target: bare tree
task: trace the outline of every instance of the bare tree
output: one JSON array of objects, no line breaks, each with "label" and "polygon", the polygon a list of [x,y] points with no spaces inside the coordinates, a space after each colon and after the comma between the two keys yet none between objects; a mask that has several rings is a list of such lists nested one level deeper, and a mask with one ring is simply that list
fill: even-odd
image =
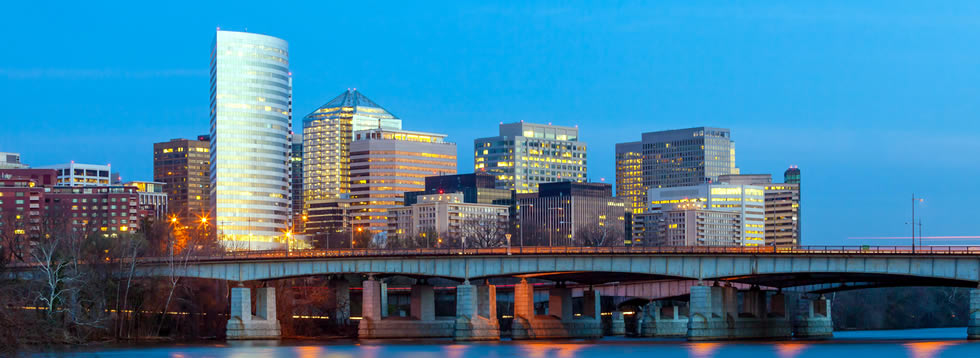
[{"label": "bare tree", "polygon": [[479,215],[481,216],[470,216],[465,219],[461,225],[460,230],[464,248],[488,248],[501,247],[505,245],[505,234],[508,232],[506,226],[495,216]]},{"label": "bare tree", "polygon": [[601,223],[584,227],[576,230],[575,235],[576,241],[579,245],[589,247],[614,246],[623,243],[623,237],[624,233],[622,229],[618,229],[608,223]]}]

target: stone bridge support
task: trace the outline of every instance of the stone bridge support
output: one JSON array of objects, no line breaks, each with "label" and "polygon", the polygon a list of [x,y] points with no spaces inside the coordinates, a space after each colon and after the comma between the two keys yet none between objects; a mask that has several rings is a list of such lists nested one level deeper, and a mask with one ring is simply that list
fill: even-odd
[{"label": "stone bridge support", "polygon": [[453,336],[454,320],[446,318],[439,319],[435,316],[434,301],[435,297],[433,287],[423,282],[412,286],[411,293],[410,317],[384,317],[382,303],[388,301],[384,298],[387,286],[370,276],[368,279],[363,281],[362,316],[358,329],[358,337],[362,339],[407,338],[447,338]]},{"label": "stone bridge support", "polygon": [[691,287],[691,311],[688,323],[687,338],[694,341],[703,340],[776,338],[790,337],[792,333],[789,318],[786,314],[785,299],[781,293],[774,295],[772,301],[773,309],[767,310],[767,293],[756,286],[743,293],[742,306],[740,310],[737,306],[737,290],[731,286],[721,287],[717,283],[713,286],[699,286]]},{"label": "stone bridge support", "polygon": [[817,299],[809,300],[799,299],[799,303],[800,309],[794,320],[793,325],[794,338],[829,338],[833,336],[833,326],[831,314],[831,303],[827,298],[822,295]]},{"label": "stone bridge support", "polygon": [[681,307],[675,305],[665,306],[660,302],[655,301],[649,303],[643,308],[642,315],[638,323],[641,337],[684,337],[687,333],[689,319],[687,315],[681,312]]},{"label": "stone bridge support", "polygon": [[233,287],[231,291],[230,316],[226,326],[226,339],[279,339],[281,335],[281,326],[277,319],[275,288],[269,287],[256,289],[256,314],[252,316],[250,289],[245,287]]},{"label": "stone bridge support", "polygon": [[496,307],[496,288],[488,283],[480,286],[471,285],[468,279],[456,288],[457,297],[456,317],[453,338],[458,341],[495,340],[500,340],[499,325]]},{"label": "stone bridge support", "polygon": [[515,286],[514,295],[514,319],[512,325],[512,339],[593,338],[602,337],[600,297],[598,291],[593,289],[583,292],[583,312],[580,317],[575,317],[573,313],[571,290],[561,285],[549,290],[549,315],[534,315],[534,293],[533,288],[524,278]]},{"label": "stone bridge support", "polygon": [[968,333],[968,339],[975,340],[980,339],[980,288],[970,289],[969,302]]}]

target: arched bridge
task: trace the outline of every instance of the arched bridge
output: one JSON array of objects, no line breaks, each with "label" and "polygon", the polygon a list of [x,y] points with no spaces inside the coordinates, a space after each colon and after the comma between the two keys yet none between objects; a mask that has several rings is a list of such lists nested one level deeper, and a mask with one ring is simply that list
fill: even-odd
[{"label": "arched bridge", "polygon": [[668,279],[720,280],[782,288],[819,285],[826,291],[828,286],[838,284],[845,290],[850,282],[864,287],[880,285],[977,287],[980,277],[980,247],[927,247],[912,249],[908,247],[809,247],[792,249],[680,247],[558,247],[471,249],[383,249],[319,250],[227,253],[221,256],[193,257],[183,264],[171,266],[167,259],[142,259],[136,269],[137,276],[177,276],[238,281],[260,281],[317,275],[350,274],[401,275],[419,277],[440,277],[459,280],[501,277],[534,277],[558,281],[571,281],[591,284],[637,280]]}]

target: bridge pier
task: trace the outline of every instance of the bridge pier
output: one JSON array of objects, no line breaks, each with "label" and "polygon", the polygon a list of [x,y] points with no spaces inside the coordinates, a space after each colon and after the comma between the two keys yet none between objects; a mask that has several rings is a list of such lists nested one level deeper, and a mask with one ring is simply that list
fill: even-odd
[{"label": "bridge pier", "polygon": [[533,288],[523,277],[521,282],[515,285],[514,319],[512,325],[512,338],[516,340],[525,339],[585,338],[600,338],[602,334],[600,302],[599,292],[594,289],[583,292],[583,305],[584,311],[580,317],[576,318],[572,311],[571,289],[563,287],[557,287],[549,290],[549,315],[534,315],[534,295]]},{"label": "bridge pier", "polygon": [[639,322],[640,330],[640,336],[645,337],[684,337],[687,333],[689,318],[681,312],[680,307],[675,305],[669,306],[663,306],[661,302],[650,302],[644,308]]},{"label": "bridge pier", "polygon": [[362,309],[363,313],[358,328],[358,337],[362,339],[403,338],[447,338],[453,336],[454,321],[450,319],[440,319],[435,317],[434,302],[434,289],[426,283],[412,285],[411,317],[383,317],[381,306],[386,287],[379,281],[371,276],[362,282]]},{"label": "bridge pier", "polygon": [[231,292],[231,311],[229,319],[226,325],[226,338],[231,340],[244,339],[279,339],[281,335],[281,327],[276,315],[276,302],[275,289],[271,287],[260,288],[256,289],[256,315],[251,315],[251,293],[249,288],[243,287],[232,287]]},{"label": "bridge pier", "polygon": [[800,299],[801,310],[793,325],[794,333],[794,337],[799,338],[829,338],[833,336],[833,326],[831,314],[831,302],[822,295],[818,298],[811,300]]},{"label": "bridge pier", "polygon": [[970,289],[969,315],[968,320],[968,339],[975,340],[980,339],[980,288]]},{"label": "bridge pier", "polygon": [[609,336],[625,336],[626,332],[626,328],[624,315],[622,311],[616,310],[611,313],[608,327],[604,327],[604,335]]},{"label": "bridge pier", "polygon": [[495,340],[500,340],[499,326],[496,309],[496,291],[495,286],[488,284],[477,286],[471,285],[468,279],[462,284],[457,286],[456,290],[457,296],[457,304],[455,325],[453,335],[454,339],[458,341]]},{"label": "bridge pier", "polygon": [[789,338],[793,333],[786,313],[785,300],[781,293],[772,297],[773,309],[767,312],[767,296],[765,292],[756,287],[744,292],[741,310],[737,309],[737,290],[731,286],[722,287],[717,284],[713,286],[699,286],[691,287],[691,312],[688,323],[687,338],[692,341],[707,340],[774,338]]}]

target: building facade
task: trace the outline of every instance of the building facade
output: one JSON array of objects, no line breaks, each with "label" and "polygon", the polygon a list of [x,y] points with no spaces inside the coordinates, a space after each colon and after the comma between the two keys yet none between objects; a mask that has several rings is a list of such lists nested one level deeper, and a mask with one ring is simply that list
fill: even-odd
[{"label": "building facade", "polygon": [[44,209],[44,194],[45,188],[44,184],[45,178],[51,185],[56,179],[55,170],[31,170],[36,175],[25,175],[28,170],[9,168],[8,172],[0,169],[0,233],[7,237],[12,237],[16,235],[24,235],[32,238],[41,232],[42,216]]},{"label": "building facade", "polygon": [[[647,212],[655,215],[660,214],[661,220],[665,210],[672,210],[679,205],[689,204],[710,211],[720,211],[739,213],[741,229],[738,242],[733,242],[733,246],[765,246],[765,193],[764,186],[758,185],[723,184],[702,184],[693,186],[649,189],[648,196],[650,203]],[[647,232],[644,236],[645,241],[650,242],[657,233]]]},{"label": "building facade", "polygon": [[517,195],[517,245],[536,246],[624,246],[626,239],[626,208],[622,200],[612,196],[612,185],[600,183],[558,182],[558,183],[541,183],[538,193]]},{"label": "building facade", "polygon": [[[168,198],[167,194],[164,190],[165,183],[161,182],[145,181],[133,181],[124,183],[121,186],[130,187],[135,187],[139,200],[139,207],[142,216],[151,217],[158,219],[166,219],[168,216]],[[207,216],[201,216],[206,218]]]},{"label": "building facade", "polygon": [[487,173],[496,176],[496,188],[514,190],[517,194],[537,192],[540,183],[550,183],[567,181],[582,182],[587,181],[587,144],[579,139],[578,127],[569,127],[518,122],[499,125],[499,136],[475,139],[474,144],[474,171]]},{"label": "building facade", "polygon": [[700,203],[684,203],[686,204],[669,205],[659,213],[655,215],[656,219],[646,223],[651,232],[651,246],[738,246],[741,241],[741,213],[735,212],[705,209]]},{"label": "building facade", "polygon": [[305,116],[303,123],[303,144],[305,148],[303,155],[304,167],[302,192],[306,202],[324,199],[336,199],[350,192],[350,147],[356,131],[378,128],[390,130],[401,130],[401,120],[356,90],[349,89]]},{"label": "building facade", "polygon": [[304,208],[303,187],[303,146],[301,138],[294,138],[291,148],[291,170],[292,174],[291,179],[292,203],[291,208],[292,208],[293,224],[292,232],[297,233],[302,233],[305,229],[305,223],[308,218],[305,214]]},{"label": "building facade", "polygon": [[307,220],[305,224],[305,235],[310,238],[310,245],[317,248],[330,248],[330,242],[339,243],[335,238],[339,236],[349,236],[354,227],[351,224],[350,205],[351,201],[345,193],[341,198],[331,199],[320,199],[305,203]]},{"label": "building facade", "polygon": [[290,170],[292,134],[292,82],[289,68],[288,45],[284,40],[266,35],[218,30],[214,39],[211,56],[211,188],[210,201],[219,240],[228,249],[272,249],[285,247],[284,236],[291,224],[291,186]]},{"label": "building facade", "polygon": [[509,207],[505,205],[470,203],[464,201],[464,192],[419,195],[415,204],[407,206],[388,209],[388,242],[410,246],[437,247],[445,241],[452,239],[463,247],[502,247],[509,225]]},{"label": "building facade", "polygon": [[456,144],[445,141],[446,135],[431,133],[399,130],[372,129],[357,132],[350,148],[350,190],[352,225],[374,233],[386,233],[388,229],[386,213],[388,209],[403,206],[405,192],[424,190],[425,177],[456,174]]},{"label": "building facade", "polygon": [[784,174],[784,183],[773,183],[770,174],[729,175],[718,177],[721,183],[755,185],[764,187],[765,195],[765,237],[767,246],[784,247],[796,247],[801,245],[801,232],[800,172],[798,167],[792,166]]},{"label": "building facade", "polygon": [[734,142],[729,129],[705,127],[683,129],[643,133],[640,141],[616,144],[617,174],[617,195],[627,200],[634,213],[641,213],[647,206],[646,194],[649,189],[689,186],[715,182],[720,175],[740,173],[735,164],[735,155]]},{"label": "building facade", "polygon": [[178,218],[179,222],[188,224],[197,220],[201,217],[210,217],[210,165],[210,135],[202,135],[194,139],[172,139],[167,142],[154,143],[154,182],[163,183],[163,191],[166,195],[168,215]]},{"label": "building facade", "polygon": [[425,177],[425,190],[405,193],[404,205],[408,206],[418,202],[418,197],[422,195],[433,194],[463,193],[463,202],[504,205],[512,206],[514,201],[514,191],[506,189],[496,189],[495,184],[495,176],[482,172],[476,173],[434,176]]},{"label": "building facade", "polygon": [[111,165],[84,164],[72,162],[62,164],[39,167],[39,169],[53,169],[57,171],[58,186],[107,186],[111,185]]},{"label": "building facade", "polygon": [[22,169],[29,168],[29,166],[21,162],[20,157],[20,153],[4,152],[0,152],[0,169]]}]

